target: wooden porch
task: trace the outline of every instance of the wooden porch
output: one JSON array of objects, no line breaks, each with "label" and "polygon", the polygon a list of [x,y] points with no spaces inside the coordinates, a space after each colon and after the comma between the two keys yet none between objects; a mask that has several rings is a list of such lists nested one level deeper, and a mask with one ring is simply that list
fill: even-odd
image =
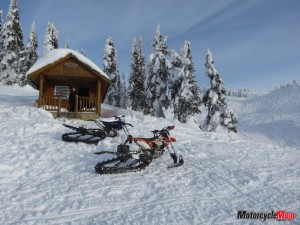
[{"label": "wooden porch", "polygon": [[64,99],[59,96],[58,97],[52,96],[43,96],[41,97],[41,101],[39,101],[40,107],[50,112],[54,117],[55,118],[60,117],[73,118],[84,119],[82,120],[94,119],[98,118],[101,110],[100,107],[102,105],[98,105],[97,97],[87,97],[77,96],[76,94],[75,101],[75,110],[74,112],[70,112],[70,107],[68,99]]}]

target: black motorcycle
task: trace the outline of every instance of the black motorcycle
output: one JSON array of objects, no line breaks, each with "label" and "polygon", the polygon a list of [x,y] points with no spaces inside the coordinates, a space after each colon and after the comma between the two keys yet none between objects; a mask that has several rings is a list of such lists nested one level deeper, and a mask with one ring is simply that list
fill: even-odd
[{"label": "black motorcycle", "polygon": [[83,142],[89,144],[98,144],[98,142],[106,138],[107,137],[116,137],[118,134],[120,130],[124,130],[125,134],[129,136],[129,132],[127,126],[129,126],[134,127],[130,123],[126,123],[124,117],[126,116],[122,115],[124,116],[115,116],[112,118],[101,118],[94,120],[93,120],[97,125],[100,128],[88,128],[84,125],[79,127],[75,127],[67,124],[62,124],[66,127],[71,129],[75,131],[75,132],[68,133],[64,133],[62,136],[63,141],[70,142]]}]

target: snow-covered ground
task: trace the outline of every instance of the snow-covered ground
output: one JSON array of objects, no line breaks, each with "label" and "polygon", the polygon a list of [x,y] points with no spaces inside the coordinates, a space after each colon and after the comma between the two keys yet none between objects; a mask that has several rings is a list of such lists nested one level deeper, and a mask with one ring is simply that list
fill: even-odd
[{"label": "snow-covered ground", "polygon": [[[91,127],[95,125],[91,122],[64,119],[54,120],[49,112],[36,108],[37,92],[29,87],[24,88],[0,86],[0,224],[147,224],[277,224],[299,224],[300,204],[300,88],[288,88],[250,99],[241,99],[229,98],[230,104],[239,117],[238,134],[210,133],[202,131],[191,123],[181,124],[171,119],[161,119],[126,111],[115,111],[126,115],[126,120],[135,126],[129,130],[134,135],[151,136],[150,130],[161,128],[174,123],[176,127],[172,134],[177,140],[176,146],[177,152],[183,155],[185,163],[182,167],[167,170],[167,165],[171,164],[171,158],[166,154],[151,163],[145,170],[135,173],[112,175],[99,175],[94,172],[94,165],[101,159],[94,152],[102,150],[115,150],[117,145],[125,138],[124,133],[115,139],[107,138],[97,145],[66,143],[61,140],[61,134],[70,131],[61,124],[66,123],[76,125],[86,124]],[[273,210],[283,210],[296,213],[296,219],[286,222],[236,219],[238,210],[244,210],[269,212]],[[109,116],[111,112],[109,106],[104,106],[104,115]]]}]

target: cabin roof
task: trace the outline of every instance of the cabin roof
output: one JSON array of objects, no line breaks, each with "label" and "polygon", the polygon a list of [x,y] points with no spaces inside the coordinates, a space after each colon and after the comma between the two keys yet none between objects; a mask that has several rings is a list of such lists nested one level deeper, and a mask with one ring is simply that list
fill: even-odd
[{"label": "cabin roof", "polygon": [[105,78],[110,82],[110,78],[94,63],[89,59],[80,53],[77,52],[73,50],[69,49],[59,48],[61,49],[55,49],[47,51],[42,57],[38,59],[36,63],[30,68],[26,74],[29,78],[34,75],[41,73],[44,70],[48,68],[48,67],[57,63],[64,59],[66,59],[72,57],[76,59],[92,70],[97,74]]}]

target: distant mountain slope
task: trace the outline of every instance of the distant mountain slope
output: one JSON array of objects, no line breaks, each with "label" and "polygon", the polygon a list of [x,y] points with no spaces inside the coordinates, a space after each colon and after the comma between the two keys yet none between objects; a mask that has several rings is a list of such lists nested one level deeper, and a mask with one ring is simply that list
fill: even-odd
[{"label": "distant mountain slope", "polygon": [[[264,95],[249,99],[236,99],[232,102],[232,106],[236,113],[300,113],[300,87],[291,87],[289,88],[280,89],[271,92],[265,95]],[[230,98],[233,99],[235,98]]]},{"label": "distant mountain slope", "polygon": [[282,146],[287,145],[296,147],[300,146],[300,87],[291,87],[277,90],[265,95],[250,99],[244,99],[230,98],[229,102],[234,111],[239,117],[239,131],[248,133],[249,138],[270,140],[272,143],[276,143]]}]

